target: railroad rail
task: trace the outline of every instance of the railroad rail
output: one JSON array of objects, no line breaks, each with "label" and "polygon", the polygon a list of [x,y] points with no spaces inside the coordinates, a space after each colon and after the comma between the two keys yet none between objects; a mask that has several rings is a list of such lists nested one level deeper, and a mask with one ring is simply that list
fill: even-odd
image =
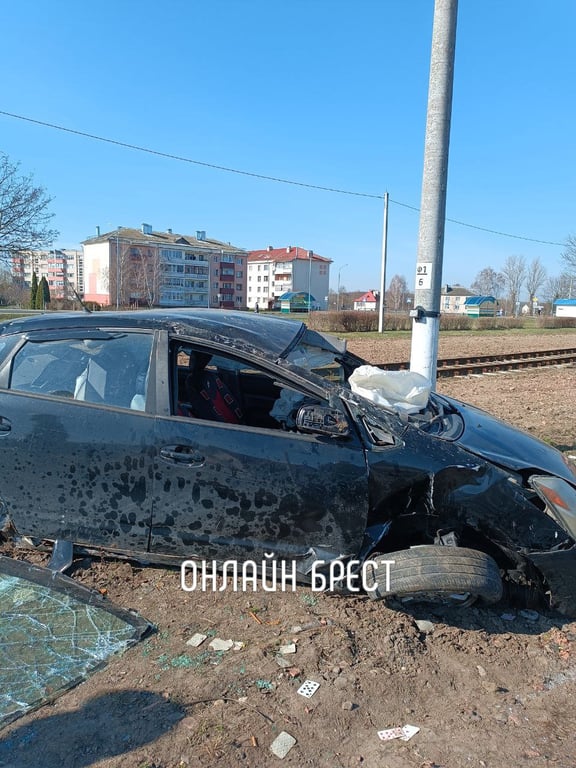
[{"label": "railroad rail", "polygon": [[[438,378],[500,372],[507,370],[564,365],[576,365],[576,348],[513,353],[507,353],[503,355],[479,355],[464,357],[437,359],[437,374]],[[378,364],[378,367],[388,370],[407,370],[410,366],[409,362]]]}]

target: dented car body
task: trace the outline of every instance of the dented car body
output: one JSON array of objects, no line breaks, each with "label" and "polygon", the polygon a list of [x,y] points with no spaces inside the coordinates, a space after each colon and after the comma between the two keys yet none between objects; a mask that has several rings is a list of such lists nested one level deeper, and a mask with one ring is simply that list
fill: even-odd
[{"label": "dented car body", "polygon": [[299,576],[306,581],[315,562],[364,561],[380,554],[420,547],[432,556],[453,547],[487,553],[511,592],[538,594],[553,606],[576,616],[574,592],[576,521],[576,474],[559,451],[470,406],[432,392],[426,406],[412,415],[377,405],[352,391],[347,379],[364,361],[347,352],[342,341],[308,330],[303,323],[251,313],[204,309],[52,314],[11,321],[0,328],[0,524],[3,529],[30,540],[70,541],[80,548],[97,548],[151,562],[178,563],[184,559],[261,560],[266,556],[295,563]]}]

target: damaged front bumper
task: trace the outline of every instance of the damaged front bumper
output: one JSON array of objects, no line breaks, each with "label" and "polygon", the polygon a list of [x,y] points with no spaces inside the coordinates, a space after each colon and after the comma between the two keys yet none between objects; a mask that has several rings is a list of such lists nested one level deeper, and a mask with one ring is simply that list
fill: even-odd
[{"label": "damaged front bumper", "polygon": [[[572,618],[576,618],[576,545],[568,548],[545,552],[531,552],[528,556],[544,578],[549,606]],[[545,504],[547,513],[572,539],[576,541],[576,489],[563,479],[556,477],[535,475],[530,478],[529,484]]]}]

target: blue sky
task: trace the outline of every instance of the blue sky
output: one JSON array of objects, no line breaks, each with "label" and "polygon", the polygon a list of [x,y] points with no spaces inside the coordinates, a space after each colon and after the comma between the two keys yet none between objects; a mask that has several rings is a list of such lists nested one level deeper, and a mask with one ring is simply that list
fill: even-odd
[{"label": "blue sky", "polygon": [[[303,183],[377,196],[390,192],[387,279],[401,273],[414,286],[419,216],[420,195],[434,0],[164,0],[100,0],[96,2],[18,0],[3,11],[3,82],[0,111],[201,162]],[[484,266],[499,269],[508,256],[539,257],[552,277],[562,272],[561,246],[536,243],[529,239],[562,243],[575,230],[576,146],[575,52],[576,4],[573,0],[460,0],[458,24],[446,217],[472,225],[446,224],[443,282],[469,285]],[[379,287],[383,205],[380,199],[272,182],[120,147],[0,114],[0,148],[53,197],[54,226],[61,232],[57,247],[74,247],[97,231],[149,223],[156,229],[194,234],[196,230],[246,249],[297,245],[333,259],[331,282],[355,291]],[[514,239],[484,232],[474,226],[516,235]]]}]

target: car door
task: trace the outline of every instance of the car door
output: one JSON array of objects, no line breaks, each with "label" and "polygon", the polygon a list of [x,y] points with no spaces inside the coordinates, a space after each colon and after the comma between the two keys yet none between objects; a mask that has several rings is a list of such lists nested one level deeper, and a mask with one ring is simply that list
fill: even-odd
[{"label": "car door", "polygon": [[279,559],[304,560],[314,553],[327,559],[356,553],[360,548],[368,510],[368,490],[366,465],[361,443],[353,428],[345,438],[299,431],[275,418],[273,404],[282,401],[296,403],[312,396],[301,383],[295,386],[269,370],[260,370],[252,361],[232,360],[220,354],[212,372],[230,383],[241,381],[236,395],[242,412],[241,423],[228,423],[197,417],[186,408],[183,378],[187,363],[178,365],[175,361],[182,355],[182,347],[171,352],[172,401],[169,415],[159,416],[157,422],[158,461],[156,471],[151,547],[153,553],[177,554],[182,557],[253,559],[272,552]]},{"label": "car door", "polygon": [[9,520],[20,534],[38,538],[61,539],[128,552],[147,551],[150,532],[154,442],[154,416],[145,412],[146,391],[153,341],[153,334],[121,331],[69,331],[27,333],[0,371],[0,500],[4,518]]}]

